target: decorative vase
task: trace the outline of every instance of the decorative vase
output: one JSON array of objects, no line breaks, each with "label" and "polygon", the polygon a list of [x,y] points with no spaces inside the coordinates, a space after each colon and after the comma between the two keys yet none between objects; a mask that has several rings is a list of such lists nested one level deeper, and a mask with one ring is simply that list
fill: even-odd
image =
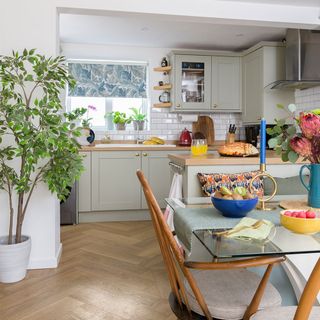
[{"label": "decorative vase", "polygon": [[[316,208],[320,208],[320,164],[312,164],[308,165],[303,165],[300,169],[300,179],[304,187],[307,189],[308,193],[308,205],[311,207]],[[309,170],[310,171],[310,175],[309,182],[307,185],[305,181],[304,181],[302,173],[305,168]]]},{"label": "decorative vase", "polygon": [[126,123],[116,123],[115,126],[116,126],[116,130],[125,130],[126,128]]},{"label": "decorative vase", "polygon": [[[17,244],[12,244],[8,245],[8,236],[0,237],[0,283],[12,283],[17,282],[25,278],[29,261],[30,254],[31,248],[31,238],[28,236],[22,236],[22,242]],[[13,238],[15,239],[15,235]]]},{"label": "decorative vase", "polygon": [[134,120],[133,122],[134,130],[140,131],[144,130],[144,126],[145,122],[144,120]]}]

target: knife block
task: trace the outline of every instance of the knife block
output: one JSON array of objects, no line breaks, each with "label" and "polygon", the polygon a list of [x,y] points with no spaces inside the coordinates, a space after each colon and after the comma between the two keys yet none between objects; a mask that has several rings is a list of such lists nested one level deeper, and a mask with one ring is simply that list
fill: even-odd
[{"label": "knife block", "polygon": [[226,140],[226,144],[234,143],[235,141],[235,134],[233,133],[227,133]]}]

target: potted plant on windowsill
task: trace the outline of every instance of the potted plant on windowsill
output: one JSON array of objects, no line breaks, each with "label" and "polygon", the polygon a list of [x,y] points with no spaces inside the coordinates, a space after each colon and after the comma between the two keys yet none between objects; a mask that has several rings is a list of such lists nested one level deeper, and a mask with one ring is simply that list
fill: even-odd
[{"label": "potted plant on windowsill", "polygon": [[109,113],[105,116],[111,116],[113,124],[114,122],[117,131],[118,130],[125,130],[126,128],[126,124],[132,123],[131,122],[131,118],[126,116],[126,114],[125,112],[115,111],[110,113]]},{"label": "potted plant on windowsill", "polygon": [[132,110],[133,115],[132,113],[131,118],[133,123],[134,129],[140,131],[144,130],[144,126],[146,121],[146,117],[147,115],[141,112],[141,109],[135,108],[130,108],[130,110]]},{"label": "potted plant on windowsill", "polygon": [[83,119],[82,117],[81,126],[81,135],[78,139],[79,144],[84,145],[89,145],[93,143],[95,138],[95,134],[93,130],[91,128],[91,122],[92,118],[88,117],[90,112],[94,112],[98,109],[96,107],[92,105],[88,105],[87,108],[79,108],[75,109],[78,110],[86,115]]},{"label": "potted plant on windowsill", "polygon": [[21,55],[14,51],[12,56],[0,56],[0,189],[8,194],[9,213],[2,210],[1,214],[9,214],[8,235],[0,237],[0,282],[10,283],[21,280],[25,277],[31,249],[31,240],[29,236],[23,234],[23,223],[28,212],[30,201],[39,183],[45,183],[50,191],[57,194],[59,200],[64,200],[69,192],[67,187],[73,185],[75,178],[78,178],[82,170],[82,157],[79,153],[79,145],[74,138],[80,136],[80,132],[75,123],[84,113],[78,110],[68,114],[64,113],[59,97],[60,90],[68,83],[72,86],[75,82],[68,74],[63,57],[49,58],[35,53],[34,49],[29,51],[25,49]]}]

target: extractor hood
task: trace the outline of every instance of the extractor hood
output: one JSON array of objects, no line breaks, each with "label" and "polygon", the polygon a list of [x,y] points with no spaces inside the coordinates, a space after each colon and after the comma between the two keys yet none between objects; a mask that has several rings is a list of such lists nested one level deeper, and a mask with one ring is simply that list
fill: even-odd
[{"label": "extractor hood", "polygon": [[288,28],[286,36],[286,79],[276,81],[267,86],[270,89],[280,89],[284,88],[301,89],[305,89],[317,86],[320,86],[320,30],[311,30],[289,29]]}]

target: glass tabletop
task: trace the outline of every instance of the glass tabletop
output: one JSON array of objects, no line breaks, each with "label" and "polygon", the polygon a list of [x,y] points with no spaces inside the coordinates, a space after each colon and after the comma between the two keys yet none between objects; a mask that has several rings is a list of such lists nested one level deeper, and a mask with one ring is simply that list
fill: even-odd
[{"label": "glass tabletop", "polygon": [[[250,257],[254,256],[275,255],[300,254],[309,253],[320,253],[320,233],[309,235],[299,234],[291,232],[279,224],[273,227],[268,237],[264,240],[229,238],[215,233],[222,231],[221,227],[214,229],[212,227],[212,219],[218,219],[221,224],[221,219],[225,219],[229,224],[231,218],[222,217],[212,205],[210,197],[198,197],[200,198],[177,199],[165,199],[175,213],[175,222],[176,232],[179,238],[183,240],[188,238],[185,233],[193,234],[195,239],[201,243],[211,257],[219,259],[224,258]],[[277,208],[279,201],[284,199],[284,196],[275,198],[272,204],[276,209],[269,214],[278,215],[281,208]],[[292,199],[297,200],[297,196],[290,196],[286,195],[285,200]],[[197,223],[197,215],[203,219],[202,223]],[[189,248],[191,252],[192,243],[195,240],[190,240]],[[264,220],[268,213],[262,213]],[[199,228],[200,224],[203,227]]]}]

